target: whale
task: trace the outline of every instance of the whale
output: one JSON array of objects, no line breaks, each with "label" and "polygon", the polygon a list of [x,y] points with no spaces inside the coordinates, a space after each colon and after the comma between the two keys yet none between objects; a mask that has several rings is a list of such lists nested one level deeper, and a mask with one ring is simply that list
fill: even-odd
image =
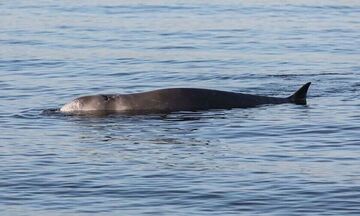
[{"label": "whale", "polygon": [[64,113],[79,114],[87,114],[91,113],[96,114],[111,114],[115,113],[134,114],[169,113],[183,111],[191,111],[214,110],[224,109],[245,108],[250,108],[270,104],[279,104],[290,103],[302,105],[307,105],[306,99],[308,90],[311,82],[305,84],[289,97],[277,97],[257,95],[217,90],[197,88],[168,88],[136,93],[126,94],[103,94],[83,96],[79,97],[64,105],[60,108],[60,112]]}]

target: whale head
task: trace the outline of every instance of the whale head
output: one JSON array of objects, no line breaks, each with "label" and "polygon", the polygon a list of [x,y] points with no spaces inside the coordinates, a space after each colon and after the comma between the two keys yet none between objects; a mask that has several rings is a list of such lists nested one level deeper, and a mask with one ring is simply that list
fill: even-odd
[{"label": "whale head", "polygon": [[61,107],[60,110],[62,112],[67,112],[71,113],[78,112],[88,112],[103,111],[107,109],[108,100],[107,97],[105,97],[100,95],[97,95],[93,96],[85,96],[77,98]]}]

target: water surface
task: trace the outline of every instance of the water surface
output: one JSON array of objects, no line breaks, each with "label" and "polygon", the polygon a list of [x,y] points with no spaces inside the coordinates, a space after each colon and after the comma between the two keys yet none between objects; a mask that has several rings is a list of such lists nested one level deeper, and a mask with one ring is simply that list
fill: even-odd
[{"label": "water surface", "polygon": [[[199,1],[120,1],[94,1],[90,2],[56,1],[3,1],[0,5],[0,126],[0,215],[190,215],[360,215],[360,209],[360,113],[360,4],[356,1],[303,1],[213,1],[206,3]],[[289,104],[242,109],[174,113],[169,115],[87,117],[41,114],[44,109],[56,108],[80,95],[104,93],[130,93],[168,87],[198,87],[283,97],[288,96],[308,81],[312,82],[307,106]]]}]

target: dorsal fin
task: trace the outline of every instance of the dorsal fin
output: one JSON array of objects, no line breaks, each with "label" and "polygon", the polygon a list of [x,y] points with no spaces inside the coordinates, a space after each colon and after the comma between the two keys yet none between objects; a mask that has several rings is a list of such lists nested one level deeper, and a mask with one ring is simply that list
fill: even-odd
[{"label": "dorsal fin", "polygon": [[311,82],[309,82],[304,85],[292,95],[289,98],[290,102],[297,104],[306,105],[306,98],[308,89],[311,84]]}]

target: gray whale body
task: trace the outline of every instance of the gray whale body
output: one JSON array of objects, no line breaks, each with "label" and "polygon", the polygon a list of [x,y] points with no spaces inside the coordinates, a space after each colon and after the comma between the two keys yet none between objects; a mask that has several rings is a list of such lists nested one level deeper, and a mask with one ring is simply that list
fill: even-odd
[{"label": "gray whale body", "polygon": [[77,114],[98,113],[104,114],[119,113],[139,114],[162,113],[168,113],[180,111],[195,111],[216,109],[248,108],[268,104],[276,104],[291,103],[305,105],[307,92],[311,82],[304,85],[292,95],[286,98],[272,97],[239,93],[208,89],[190,88],[174,88],[162,89],[138,93],[128,94],[92,95],[79,97],[61,107],[60,112]]}]

